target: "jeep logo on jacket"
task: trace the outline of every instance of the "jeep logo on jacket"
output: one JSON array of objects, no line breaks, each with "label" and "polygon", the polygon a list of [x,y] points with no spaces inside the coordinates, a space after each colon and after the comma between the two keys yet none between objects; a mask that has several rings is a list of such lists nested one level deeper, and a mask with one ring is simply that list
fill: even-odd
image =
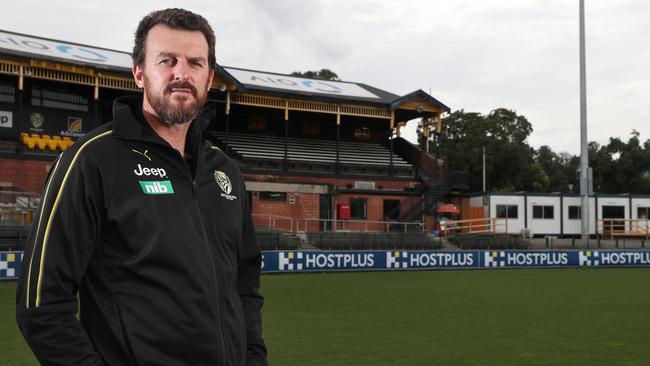
[{"label": "jeep logo on jacket", "polygon": [[[259,292],[260,252],[256,242],[242,177],[236,166],[225,154],[202,139],[201,133],[215,112],[207,111],[192,123],[188,135],[188,151],[192,158],[190,165],[143,121],[140,97],[124,97],[115,101],[113,121],[82,137],[55,162],[47,180],[39,213],[35,219],[24,256],[23,272],[18,287],[17,317],[21,331],[41,363],[75,365],[224,365],[265,364],[266,350],[261,334],[261,308],[263,299]],[[215,179],[216,170],[228,177],[229,187]],[[227,199],[221,195],[227,187],[236,199]],[[80,321],[75,318],[79,290]]]}]

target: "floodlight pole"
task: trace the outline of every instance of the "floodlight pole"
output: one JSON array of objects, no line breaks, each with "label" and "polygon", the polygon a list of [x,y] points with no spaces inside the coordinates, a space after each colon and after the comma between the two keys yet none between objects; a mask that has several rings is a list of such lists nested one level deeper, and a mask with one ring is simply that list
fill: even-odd
[{"label": "floodlight pole", "polygon": [[580,174],[581,215],[581,236],[583,240],[587,240],[590,234],[589,225],[589,190],[588,173],[587,122],[586,95],[585,49],[585,29],[584,6],[584,0],[579,0],[580,53],[580,111],[581,135]]}]

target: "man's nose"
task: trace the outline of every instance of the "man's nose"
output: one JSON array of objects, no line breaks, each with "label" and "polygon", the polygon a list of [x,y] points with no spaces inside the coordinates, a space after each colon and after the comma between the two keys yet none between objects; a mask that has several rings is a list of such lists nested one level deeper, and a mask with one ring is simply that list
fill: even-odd
[{"label": "man's nose", "polygon": [[189,68],[190,66],[186,59],[180,58],[182,59],[179,59],[174,67],[174,80],[187,80],[189,77]]}]

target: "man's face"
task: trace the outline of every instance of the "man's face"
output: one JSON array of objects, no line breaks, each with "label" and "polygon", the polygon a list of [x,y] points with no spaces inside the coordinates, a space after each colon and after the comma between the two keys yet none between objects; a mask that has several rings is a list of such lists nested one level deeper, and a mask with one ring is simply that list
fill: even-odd
[{"label": "man's face", "polygon": [[174,30],[164,25],[157,25],[149,30],[146,40],[146,50],[144,63],[142,67],[134,65],[133,72],[137,85],[144,88],[144,109],[152,113],[169,125],[185,123],[191,121],[199,115],[205,104],[214,73],[208,63],[208,44],[203,34],[199,31]]}]

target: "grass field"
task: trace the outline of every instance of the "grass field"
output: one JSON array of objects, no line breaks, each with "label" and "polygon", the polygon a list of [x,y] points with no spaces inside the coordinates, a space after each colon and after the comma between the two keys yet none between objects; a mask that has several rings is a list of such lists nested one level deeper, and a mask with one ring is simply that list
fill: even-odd
[{"label": "grass field", "polygon": [[[266,303],[264,310],[264,332],[272,365],[588,365],[649,365],[650,356],[650,269],[580,269],[576,270],[509,270],[346,273],[288,275],[265,275],[262,280]],[[19,335],[14,320],[14,299],[15,283],[0,283],[0,365],[33,365],[35,361]]]}]

